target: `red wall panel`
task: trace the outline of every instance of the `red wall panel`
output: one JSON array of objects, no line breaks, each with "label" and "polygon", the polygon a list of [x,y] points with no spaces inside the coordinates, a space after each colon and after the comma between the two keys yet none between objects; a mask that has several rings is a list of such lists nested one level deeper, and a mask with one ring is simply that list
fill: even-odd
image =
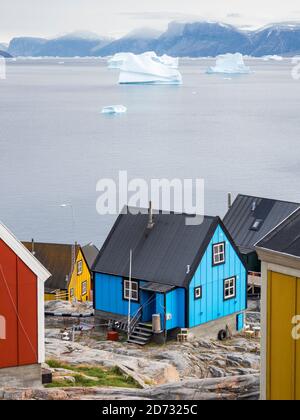
[{"label": "red wall panel", "polygon": [[0,313],[6,320],[6,340],[0,340],[0,368],[7,367],[12,367],[18,365],[18,333],[17,318],[15,308],[17,308],[17,257],[4,242],[0,239]]},{"label": "red wall panel", "polygon": [[31,271],[14,253],[1,239],[0,241],[0,315],[5,317],[6,321],[6,340],[0,340],[0,368],[10,367],[37,363],[38,359],[38,331],[37,298],[37,278]]},{"label": "red wall panel", "polygon": [[19,258],[18,260],[17,266],[18,270],[18,305],[19,323],[18,330],[19,334],[18,345],[19,365],[27,365],[37,363],[38,359],[37,351],[38,345],[38,338],[37,333],[38,329],[37,320],[37,278]]}]

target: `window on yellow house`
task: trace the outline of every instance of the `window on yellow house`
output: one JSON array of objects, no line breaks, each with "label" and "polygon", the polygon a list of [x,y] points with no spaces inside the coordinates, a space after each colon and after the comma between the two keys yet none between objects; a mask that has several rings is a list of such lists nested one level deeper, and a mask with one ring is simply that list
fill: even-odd
[{"label": "window on yellow house", "polygon": [[82,284],[81,289],[82,287],[82,296],[86,295],[87,293],[87,281],[84,281]]},{"label": "window on yellow house", "polygon": [[83,262],[81,259],[79,262],[78,260],[77,267],[77,275],[81,275],[83,271]]}]

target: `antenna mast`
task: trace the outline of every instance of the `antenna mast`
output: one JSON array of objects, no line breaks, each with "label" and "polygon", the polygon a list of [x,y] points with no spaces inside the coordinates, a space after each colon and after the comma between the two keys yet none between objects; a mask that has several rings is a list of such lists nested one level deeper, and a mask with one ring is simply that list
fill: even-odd
[{"label": "antenna mast", "polygon": [[132,248],[130,251],[129,274],[129,290],[128,309],[128,338],[129,340],[131,329],[131,324],[130,326],[131,320],[131,304],[132,286]]}]

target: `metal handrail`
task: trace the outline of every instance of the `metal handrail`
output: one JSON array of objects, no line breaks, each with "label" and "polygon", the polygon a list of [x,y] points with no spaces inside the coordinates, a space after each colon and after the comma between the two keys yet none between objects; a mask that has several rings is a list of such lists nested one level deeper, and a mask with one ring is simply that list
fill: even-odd
[{"label": "metal handrail", "polygon": [[142,314],[142,305],[137,312],[131,320],[130,322],[129,331],[130,335],[132,333],[136,326],[139,322],[141,318]]},{"label": "metal handrail", "polygon": [[131,320],[129,328],[129,333],[131,334],[140,320],[142,315],[142,311],[145,307],[149,305],[150,303],[154,298],[154,296],[151,296],[138,310]]}]

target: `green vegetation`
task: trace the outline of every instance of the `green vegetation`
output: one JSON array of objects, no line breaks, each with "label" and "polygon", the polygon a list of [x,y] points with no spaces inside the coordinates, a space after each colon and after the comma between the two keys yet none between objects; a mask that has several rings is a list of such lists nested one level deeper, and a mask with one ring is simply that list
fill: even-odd
[{"label": "green vegetation", "polygon": [[71,382],[67,380],[63,381],[55,381],[51,384],[46,385],[47,388],[64,387],[115,387],[138,388],[140,387],[133,378],[125,374],[117,367],[109,369],[101,368],[93,366],[75,366],[62,363],[56,360],[48,360],[47,363],[51,368],[60,368],[74,372],[74,374],[70,374],[75,380],[75,382]]}]

